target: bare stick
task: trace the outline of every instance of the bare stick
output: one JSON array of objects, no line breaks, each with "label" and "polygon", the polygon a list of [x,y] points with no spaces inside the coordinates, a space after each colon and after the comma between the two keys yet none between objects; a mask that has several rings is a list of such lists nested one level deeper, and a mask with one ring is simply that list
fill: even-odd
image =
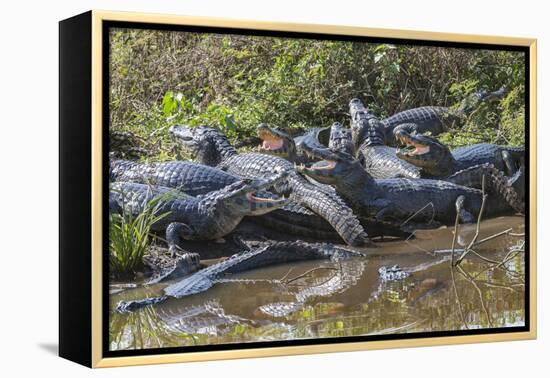
[{"label": "bare stick", "polygon": [[485,257],[480,254],[473,249],[470,249],[469,252],[470,252],[477,256],[484,261],[493,264],[498,264],[499,262]]},{"label": "bare stick", "polygon": [[489,323],[491,327],[493,325],[492,320],[490,316],[484,301],[483,299],[483,295],[481,290],[475,281],[461,266],[457,266],[457,267],[459,271],[474,287],[478,293],[480,302],[483,309],[487,318],[488,323]]},{"label": "bare stick", "polygon": [[509,232],[513,229],[511,228],[507,229],[498,233],[485,238],[480,240],[473,245],[476,246],[477,246],[486,242],[494,239],[501,236],[508,235],[513,235]]},{"label": "bare stick", "polygon": [[435,256],[436,252],[427,250],[411,242],[410,240],[414,235],[415,237],[416,230],[414,230],[404,241],[409,245],[412,247],[413,247],[420,251],[424,252],[429,255],[431,256]]},{"label": "bare stick", "polygon": [[[514,289],[513,286],[511,286],[501,285],[485,281],[477,281],[480,283],[486,286],[493,288],[505,289],[510,291],[513,292],[518,292],[521,290]],[[522,286],[524,285],[522,284],[518,284]]]},{"label": "bare stick", "polygon": [[525,242],[524,241],[522,245],[517,247],[518,248],[512,248],[505,256],[502,260],[495,265],[493,265],[483,270],[478,273],[473,277],[474,279],[486,272],[494,269],[499,268],[519,254],[519,253],[524,252],[523,247]]},{"label": "bare stick", "polygon": [[466,329],[469,329],[468,324],[466,323],[458,293],[455,280],[454,273],[454,258],[456,239],[457,239],[460,213],[459,209],[457,208],[457,212],[455,222],[454,232],[453,237],[451,249],[450,270],[453,287],[459,311],[459,314],[464,325]]},{"label": "bare stick", "polygon": [[479,214],[478,213],[478,218],[476,228],[476,232],[470,243],[463,253],[462,254],[457,260],[455,264],[455,265],[459,265],[466,255],[470,252],[472,247],[477,240],[479,236],[481,224],[481,221],[483,214],[486,202],[487,196],[485,193],[485,176],[483,176],[482,181],[482,202]]},{"label": "bare stick", "polygon": [[460,213],[459,209],[457,207],[457,212],[455,220],[452,243],[451,248],[451,268],[454,264],[454,260],[455,246],[457,238],[458,232],[459,223]]},{"label": "bare stick", "polygon": [[282,282],[289,276],[292,271],[293,271],[294,267],[291,267],[285,275],[280,279],[278,280],[281,282]]},{"label": "bare stick", "polygon": [[429,224],[431,224],[433,221],[435,217],[435,211],[433,202],[430,202],[428,203],[418,210],[403,222],[400,226],[404,226],[406,224],[415,217],[421,212],[429,206],[433,207],[432,208],[432,217],[428,223]]},{"label": "bare stick", "polygon": [[338,270],[337,268],[331,267],[316,267],[318,268],[313,268],[295,277],[284,282],[286,284],[288,284],[299,279],[304,277],[313,272],[319,270]]}]

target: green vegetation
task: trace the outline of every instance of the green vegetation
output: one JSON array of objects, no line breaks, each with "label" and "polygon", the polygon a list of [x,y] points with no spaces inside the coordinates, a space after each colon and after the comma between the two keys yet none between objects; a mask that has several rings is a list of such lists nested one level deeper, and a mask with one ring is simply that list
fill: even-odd
[{"label": "green vegetation", "polygon": [[135,216],[131,210],[125,207],[122,214],[109,213],[109,233],[110,253],[109,257],[110,269],[111,274],[119,277],[133,273],[143,265],[143,257],[147,252],[152,240],[151,227],[154,223],[165,217],[168,213],[160,214],[159,209],[161,203],[165,198],[165,196],[158,196],[149,201],[142,212]]},{"label": "green vegetation", "polygon": [[122,29],[111,32],[111,131],[131,131],[148,142],[154,159],[164,160],[176,157],[176,152],[166,130],[172,124],[178,122],[194,125],[207,124],[221,128],[233,141],[254,135],[257,124],[264,122],[290,130],[329,125],[336,120],[348,124],[348,100],[357,96],[378,116],[383,117],[408,108],[427,105],[453,106],[471,93],[481,89],[496,90],[504,86],[510,91],[502,101],[484,105],[468,118],[465,127],[442,135],[443,142],[456,146],[485,141],[503,144],[521,144],[524,140],[524,72],[524,53],[516,52],[318,40]]}]

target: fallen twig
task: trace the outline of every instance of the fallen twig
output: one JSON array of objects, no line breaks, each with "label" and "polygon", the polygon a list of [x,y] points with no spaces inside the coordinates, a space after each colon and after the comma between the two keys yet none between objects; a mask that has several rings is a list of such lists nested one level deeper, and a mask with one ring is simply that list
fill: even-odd
[{"label": "fallen twig", "polygon": [[431,224],[433,221],[435,217],[435,210],[433,202],[430,202],[428,203],[418,210],[403,222],[400,226],[402,227],[419,214],[425,209],[429,206],[433,207],[432,208],[432,216],[430,220],[427,224]]},{"label": "fallen twig", "polygon": [[281,283],[288,284],[306,276],[318,270],[338,270],[338,268],[330,267],[317,267],[309,270],[291,279],[286,280]]},{"label": "fallen twig", "polygon": [[461,262],[470,251],[479,236],[481,224],[481,221],[483,214],[486,202],[487,196],[485,192],[485,175],[482,178],[482,202],[476,226],[476,232],[470,243],[460,257],[456,260],[455,265],[459,265]]}]

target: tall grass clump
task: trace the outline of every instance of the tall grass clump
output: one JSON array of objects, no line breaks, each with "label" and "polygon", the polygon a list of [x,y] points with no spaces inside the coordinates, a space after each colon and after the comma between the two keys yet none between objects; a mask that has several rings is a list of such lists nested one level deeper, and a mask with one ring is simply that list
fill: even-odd
[{"label": "tall grass clump", "polygon": [[143,257],[147,251],[154,237],[151,232],[152,226],[170,213],[168,212],[160,214],[160,207],[165,196],[161,195],[154,198],[147,202],[143,211],[138,214],[134,214],[129,206],[123,206],[122,214],[112,213],[109,216],[109,257],[110,271],[113,275],[118,277],[128,275],[137,271],[143,264]]}]

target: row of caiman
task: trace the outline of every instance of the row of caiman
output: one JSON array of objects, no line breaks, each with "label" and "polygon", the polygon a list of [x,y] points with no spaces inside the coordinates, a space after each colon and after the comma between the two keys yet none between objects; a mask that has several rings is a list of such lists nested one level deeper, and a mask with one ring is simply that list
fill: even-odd
[{"label": "row of caiman", "polygon": [[373,241],[389,238],[408,238],[414,230],[454,224],[457,213],[462,223],[475,222],[481,210],[486,217],[525,212],[525,156],[523,147],[506,147],[489,144],[477,144],[452,151],[433,136],[451,127],[458,127],[462,117],[484,101],[492,101],[502,96],[503,90],[490,93],[482,92],[469,97],[456,108],[426,107],[407,110],[385,119],[376,118],[357,98],[349,102],[350,129],[336,123],[328,127],[312,129],[294,138],[282,130],[263,124],[258,127],[258,136],[262,141],[256,152],[240,153],[222,132],[214,127],[174,125],[168,130],[180,149],[194,156],[194,161],[175,161],[156,163],[141,163],[124,160],[110,160],[110,212],[138,215],[154,200],[158,212],[165,215],[152,225],[153,231],[164,233],[168,247],[180,275],[187,275],[201,268],[199,255],[186,252],[185,243],[190,240],[219,240],[233,233],[244,219],[254,219],[256,225],[286,235],[288,242],[254,249],[243,248],[242,252],[209,268],[203,269],[166,288],[164,297],[118,304],[119,311],[130,310],[168,298],[190,295],[206,289],[223,273],[309,258],[342,258],[361,254],[325,243],[310,243],[306,241],[345,243],[354,247],[373,246]]}]

